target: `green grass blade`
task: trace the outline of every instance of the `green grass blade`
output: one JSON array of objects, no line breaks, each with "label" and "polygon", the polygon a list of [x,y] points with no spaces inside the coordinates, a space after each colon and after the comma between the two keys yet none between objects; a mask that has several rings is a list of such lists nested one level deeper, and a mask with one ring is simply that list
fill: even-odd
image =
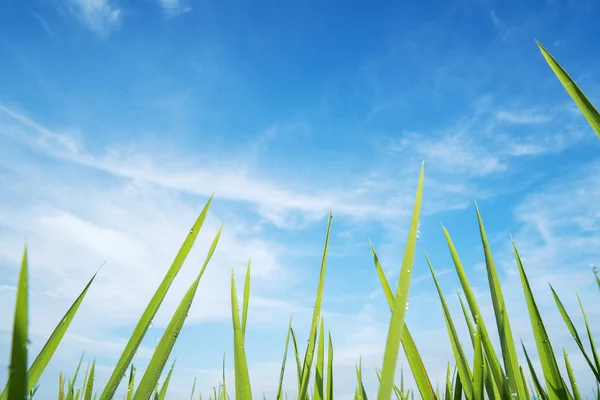
[{"label": "green grass blade", "polygon": [[223,356],[222,370],[223,388],[223,398],[226,399],[227,399],[227,388],[226,384],[225,365],[225,353]]},{"label": "green grass blade", "polygon": [[565,365],[567,372],[571,385],[573,393],[574,400],[582,400],[582,398],[578,388],[574,374],[565,349],[563,348],[563,352],[565,363]]},{"label": "green grass blade", "polygon": [[582,341],[571,319],[563,305],[562,302],[551,285],[549,285],[553,295],[556,304],[558,309],[568,329],[575,341],[587,362],[589,366],[596,378],[599,383],[600,381],[600,374],[598,370],[588,355],[586,351]]},{"label": "green grass blade", "polygon": [[525,355],[528,366],[534,385],[534,387],[538,396],[541,400],[549,400],[548,394],[542,384],[541,384],[536,372],[532,364],[527,351],[523,343],[521,342],[522,347]]},{"label": "green grass blade", "polygon": [[168,388],[171,378],[175,363],[175,361],[174,361],[171,366],[163,384],[160,390],[158,397],[159,400],[165,400]]},{"label": "green grass blade", "polygon": [[489,365],[491,374],[497,387],[502,395],[502,398],[508,398],[512,397],[509,388],[506,383],[507,378],[504,373],[490,338],[475,297],[470,285],[463,267],[450,236],[446,228],[442,226],[447,243],[466,299],[474,319],[477,318],[478,331],[481,336],[482,343]]},{"label": "green grass blade", "polygon": [[134,396],[134,400],[144,400],[148,399],[157,386],[158,381],[181,329],[186,319],[196,293],[199,282],[215,250],[222,231],[222,226],[217,233],[210,247],[203,265],[197,277],[183,297],[163,334],[143,376],[136,392]]},{"label": "green grass blade", "polygon": [[27,381],[28,332],[28,267],[27,248],[25,247],[22,258],[17,291],[13,329],[13,333],[8,383],[8,399],[13,400],[26,399],[29,391]]},{"label": "green grass blade", "polygon": [[524,383],[526,396],[526,400],[531,400],[531,397],[529,389],[527,383],[527,381],[523,367],[520,365],[519,369],[521,377]]},{"label": "green grass blade", "polygon": [[74,399],[75,395],[74,385],[75,385],[77,379],[78,373],[80,369],[84,354],[82,354],[79,361],[74,374],[73,378],[69,383],[68,387],[67,400],[72,399]]},{"label": "green grass blade", "polygon": [[595,362],[596,370],[600,371],[600,361],[598,353],[590,326],[580,297],[578,293],[576,293],[586,328],[587,333],[594,362]]},{"label": "green grass blade", "polygon": [[290,319],[286,336],[283,359],[281,367],[279,380],[276,398],[276,400],[281,400],[282,396],[282,388],[285,371],[287,356],[290,337],[292,321],[292,316]]},{"label": "green grass blade", "polygon": [[[195,376],[194,380],[191,393],[190,400],[193,400],[196,384],[197,379]],[[200,395],[200,400],[202,397],[200,393]]]},{"label": "green grass blade", "polygon": [[84,396],[84,400],[91,400],[92,398],[93,391],[93,387],[95,375],[95,358],[92,362],[92,363],[89,375],[87,379]]},{"label": "green grass blade", "polygon": [[132,400],[134,392],[135,373],[135,369],[133,365],[131,365],[130,368],[130,372],[129,376],[128,385],[126,396],[126,400]]},{"label": "green grass blade", "polygon": [[320,325],[319,334],[317,354],[317,358],[315,372],[315,378],[314,393],[313,400],[324,400],[324,386],[323,382],[324,364],[325,341],[324,334],[324,323],[322,316]]},{"label": "green grass blade", "polygon": [[[362,379],[362,362],[360,362],[358,367],[357,365],[356,370],[358,385],[358,399],[363,400],[368,400],[368,399],[364,385]],[[313,400],[317,400],[316,398]]]},{"label": "green grass blade", "polygon": [[450,363],[448,363],[446,377],[446,384],[444,396],[444,400],[452,400],[452,389],[451,372],[451,368]]},{"label": "green grass blade", "polygon": [[[401,342],[415,381],[423,400],[436,400],[436,398],[434,390],[419,352],[408,327],[405,323],[401,338]],[[370,246],[373,257],[376,270],[383,290],[391,312],[393,312],[395,298],[385,275],[379,261],[378,257],[372,244],[370,242]]]},{"label": "green grass blade", "polygon": [[456,377],[454,389],[454,400],[461,400],[463,391],[462,387],[462,383],[460,379],[460,375],[456,374]]},{"label": "green grass blade", "polygon": [[212,200],[211,196],[187,236],[185,240],[163,280],[156,291],[135,328],[100,397],[100,400],[111,400],[121,381],[139,346],[170,287],[174,279],[180,270],[184,262],[192,248],[205,220],[207,214]]},{"label": "green grass blade", "polygon": [[328,349],[327,372],[327,381],[326,386],[327,396],[327,400],[334,400],[333,390],[334,386],[333,385],[333,348],[331,336],[330,331],[328,334]]},{"label": "green grass blade", "polygon": [[241,328],[242,330],[242,334],[245,338],[247,316],[249,303],[250,287],[250,274],[251,264],[249,259],[248,263],[245,280],[243,296],[242,315],[242,324]]},{"label": "green grass blade", "polygon": [[[461,378],[461,382],[464,382],[463,387],[467,399],[473,399],[473,388],[472,384],[473,378],[468,362],[463,350],[449,310],[442,291],[434,271],[428,255],[426,253],[426,260],[428,265],[438,293],[443,310],[444,317],[446,324],[449,337],[453,351],[457,366],[458,373]],[[477,351],[476,346],[474,351]],[[480,340],[477,337],[476,340]]]},{"label": "green grass blade", "polygon": [[248,367],[244,347],[244,339],[241,329],[237,295],[233,270],[232,269],[231,286],[231,293],[232,315],[234,334],[234,357],[235,385],[236,399],[251,399],[252,397]]},{"label": "green grass blade", "polygon": [[500,341],[505,368],[509,379],[508,383],[511,390],[512,397],[516,394],[518,399],[526,400],[526,392],[524,384],[519,372],[519,366],[512,333],[508,316],[508,312],[505,305],[498,275],[495,266],[479,210],[476,204],[476,210],[479,226],[481,239],[484,250],[487,273],[489,285]]},{"label": "green grass blade", "polygon": [[421,168],[413,213],[405,250],[392,313],[389,326],[384,355],[383,364],[381,372],[381,382],[378,393],[378,400],[390,400],[392,395],[394,378],[404,323],[404,319],[408,305],[408,298],[417,238],[417,231],[421,206],[424,175],[424,163]]},{"label": "green grass blade", "polygon": [[478,333],[477,327],[476,326],[474,334],[475,339],[474,348],[473,376],[472,387],[472,397],[466,396],[474,400],[484,400],[484,388],[485,362],[481,341],[481,337]]},{"label": "green grass blade", "polygon": [[582,112],[590,125],[600,138],[600,114],[594,106],[568,74],[552,56],[537,40],[536,42],[547,62],[563,86]]},{"label": "green grass blade", "polygon": [[64,387],[64,381],[63,374],[64,373],[60,372],[59,377],[59,388],[58,399],[61,400],[65,400]]},{"label": "green grass blade", "polygon": [[309,341],[302,369],[302,380],[298,398],[303,399],[307,396],[310,374],[314,352],[316,337],[321,309],[324,287],[326,268],[326,264],[329,245],[329,241],[331,230],[332,213],[330,211],[328,219],[327,229],[325,243],[322,257],[319,280],[317,289],[309,337]]},{"label": "green grass blade", "polygon": [[519,271],[523,289],[527,303],[530,319],[545,380],[549,398],[553,400],[563,399],[567,397],[567,391],[556,360],[552,346],[540,313],[535,300],[519,254],[513,240],[512,244],[515,257]]},{"label": "green grass blade", "polygon": [[290,328],[290,331],[293,345],[295,358],[296,362],[297,371],[298,385],[298,392],[300,392],[300,390],[302,382],[302,364],[300,359],[298,347],[293,328]]}]

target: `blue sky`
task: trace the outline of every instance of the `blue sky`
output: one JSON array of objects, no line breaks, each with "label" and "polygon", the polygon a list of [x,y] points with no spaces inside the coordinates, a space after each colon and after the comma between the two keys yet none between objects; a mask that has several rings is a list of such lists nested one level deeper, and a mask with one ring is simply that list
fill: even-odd
[{"label": "blue sky", "polygon": [[[105,381],[125,342],[198,213],[214,191],[215,199],[203,231],[134,361],[141,371],[174,308],[200,267],[214,233],[224,224],[222,237],[173,353],[178,358],[169,398],[188,397],[195,376],[204,394],[220,381],[222,356],[226,353],[229,380],[233,379],[229,280],[234,267],[240,289],[247,260],[252,259],[252,288],[247,344],[254,393],[272,396],[276,387],[288,320],[291,314],[302,344],[307,336],[329,208],[334,215],[324,303],[325,322],[334,337],[337,397],[349,398],[355,387],[354,367],[361,357],[368,391],[377,387],[373,366],[380,365],[389,316],[367,245],[370,238],[392,283],[396,283],[421,161],[426,165],[423,213],[407,319],[432,379],[441,383],[452,355],[438,299],[425,262],[424,251],[429,253],[455,317],[460,321],[456,279],[439,222],[449,229],[491,327],[493,319],[473,203],[480,207],[500,272],[515,336],[536,353],[510,245],[510,233],[516,241],[556,349],[566,347],[585,394],[594,384],[555,308],[547,283],[552,283],[581,327],[574,290],[580,292],[594,329],[600,312],[589,264],[600,264],[600,216],[593,206],[600,201],[600,143],[544,61],[533,39],[539,40],[562,63],[595,104],[600,104],[600,58],[596,52],[600,6],[592,0],[498,1],[476,0],[409,2],[315,2],[127,0],[7,0],[0,11],[0,303],[0,352],[8,356],[17,270],[24,241],[28,242],[31,266],[31,352],[36,353],[91,275],[106,261],[69,332],[42,379],[39,394],[55,396],[59,371],[72,372],[82,352],[98,361],[98,385]],[[285,386],[293,394],[295,373],[291,362]]]}]

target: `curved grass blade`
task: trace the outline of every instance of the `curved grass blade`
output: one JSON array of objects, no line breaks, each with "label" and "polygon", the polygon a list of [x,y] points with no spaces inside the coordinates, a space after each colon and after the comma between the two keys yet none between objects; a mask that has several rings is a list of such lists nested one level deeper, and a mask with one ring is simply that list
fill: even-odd
[{"label": "curved grass blade", "polygon": [[574,400],[582,400],[582,398],[578,388],[574,374],[565,349],[563,348],[563,352],[565,363],[565,365],[567,372],[571,385],[573,392],[573,396]]},{"label": "curved grass blade", "polygon": [[315,375],[314,393],[313,400],[324,400],[324,387],[323,383],[324,361],[324,351],[325,347],[324,338],[324,322],[322,316],[320,325],[319,334]]},{"label": "curved grass blade", "polygon": [[329,241],[331,228],[332,213],[330,209],[328,220],[326,236],[321,265],[320,273],[312,319],[308,345],[302,369],[302,376],[301,385],[299,393],[299,399],[304,399],[307,395],[308,391],[308,387],[314,352],[318,326],[321,309],[324,287],[326,268],[326,264],[329,245]]},{"label": "curved grass blade", "polygon": [[484,320],[481,316],[481,313],[463,267],[450,236],[446,228],[442,226],[444,233],[459,279],[473,318],[477,320],[478,329],[481,336],[482,343],[490,368],[491,375],[492,375],[496,386],[502,395],[502,398],[512,398],[510,390],[506,383],[507,378],[504,373],[488,333]]},{"label": "curved grass blade", "polygon": [[162,336],[141,379],[139,386],[134,396],[134,400],[145,400],[149,398],[156,387],[168,358],[180,331],[184,323],[196,293],[199,282],[215,250],[222,231],[222,226],[217,233],[210,247],[203,265],[197,277],[183,297]]},{"label": "curved grass blade", "polygon": [[553,295],[555,302],[564,321],[568,329],[575,341],[587,362],[589,366],[596,378],[599,383],[600,381],[600,373],[596,368],[594,364],[588,355],[586,351],[582,341],[571,319],[563,305],[560,299],[551,285],[549,285]]},{"label": "curved grass blade", "polygon": [[[428,255],[426,253],[426,260],[436,287],[442,306],[445,320],[451,344],[456,362],[458,373],[461,377],[461,381],[466,383],[463,387],[464,392],[467,399],[473,399],[473,388],[472,384],[473,380],[473,376],[469,367],[469,364],[463,350],[450,313],[448,308],[442,291],[434,271]],[[477,351],[476,345],[474,350]],[[481,339],[476,338],[476,341]]]},{"label": "curved grass blade", "polygon": [[212,199],[212,195],[191,229],[168,271],[138,322],[131,336],[100,397],[100,400],[111,400],[136,352],[166,294],[192,248],[197,237],[202,227],[209,209]]},{"label": "curved grass blade", "polygon": [[334,400],[333,389],[333,352],[333,348],[331,336],[330,331],[328,334],[328,350],[327,373],[327,381],[326,385],[327,395],[327,400]]},{"label": "curved grass blade", "polygon": [[300,359],[299,354],[297,343],[293,329],[294,328],[290,328],[290,331],[293,345],[294,349],[294,353],[295,357],[297,370],[298,386],[298,392],[300,392],[301,385],[302,383],[302,364]]},{"label": "curved grass blade", "polygon": [[93,387],[95,375],[95,358],[92,362],[91,369],[88,377],[87,380],[85,389],[84,400],[90,400],[92,399]]},{"label": "curved grass blade", "polygon": [[292,317],[290,317],[290,319],[286,336],[286,340],[285,342],[283,359],[280,374],[276,398],[276,400],[281,400],[282,392],[282,388],[285,371],[287,356],[292,322]]},{"label": "curved grass blade", "polygon": [[567,397],[567,391],[556,360],[553,349],[540,313],[535,300],[519,254],[514,241],[512,241],[512,246],[519,271],[523,289],[527,303],[531,323],[544,376],[548,393],[549,399],[554,400],[563,399]]},{"label": "curved grass blade", "polygon": [[600,371],[600,361],[595,343],[593,336],[584,308],[580,297],[578,293],[576,293],[586,328],[586,330],[592,353],[593,360],[594,360],[597,371]]},{"label": "curved grass blade", "polygon": [[412,269],[416,247],[417,233],[421,205],[424,174],[424,164],[422,164],[420,174],[412,218],[406,245],[392,313],[389,326],[384,355],[383,364],[381,372],[381,381],[378,393],[378,400],[390,400],[392,395],[394,379],[400,343],[404,326],[404,319],[408,303],[408,298],[412,273]]},{"label": "curved grass blade", "polygon": [[10,400],[26,399],[29,392],[27,382],[28,330],[28,267],[27,248],[25,247],[22,258],[17,290],[13,328],[13,333],[8,383],[7,382],[8,389],[7,393]]},{"label": "curved grass blade", "polygon": [[[436,400],[436,396],[434,390],[419,352],[408,327],[405,323],[401,338],[401,342],[408,362],[412,372],[413,376],[423,400]],[[369,242],[374,261],[375,266],[379,279],[390,309],[393,313],[395,299],[389,284],[381,266],[373,245]]]},{"label": "curved grass blade", "polygon": [[237,295],[233,270],[232,269],[231,286],[231,293],[232,315],[234,334],[234,362],[236,399],[251,399],[252,397],[248,367],[244,347],[244,339],[241,329]]},{"label": "curved grass blade", "polygon": [[163,384],[159,392],[158,397],[159,400],[164,400],[166,397],[166,395],[170,381],[174,367],[175,363],[175,361],[174,361],[171,366]]},{"label": "curved grass blade", "polygon": [[589,100],[568,74],[544,47],[537,41],[536,42],[547,62],[563,86],[582,112],[590,125],[600,138],[600,114]]}]

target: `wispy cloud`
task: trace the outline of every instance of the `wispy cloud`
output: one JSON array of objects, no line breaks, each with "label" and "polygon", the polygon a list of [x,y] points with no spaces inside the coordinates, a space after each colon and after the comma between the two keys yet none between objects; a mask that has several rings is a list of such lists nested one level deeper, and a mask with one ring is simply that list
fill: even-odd
[{"label": "wispy cloud", "polygon": [[120,27],[123,15],[123,10],[115,0],[64,0],[69,11],[79,19],[81,23],[93,32],[101,37],[105,37],[109,36],[111,32]]},{"label": "wispy cloud", "polygon": [[192,7],[187,0],[157,0],[160,5],[165,13],[166,16],[170,18],[180,15],[187,12],[192,11]]}]

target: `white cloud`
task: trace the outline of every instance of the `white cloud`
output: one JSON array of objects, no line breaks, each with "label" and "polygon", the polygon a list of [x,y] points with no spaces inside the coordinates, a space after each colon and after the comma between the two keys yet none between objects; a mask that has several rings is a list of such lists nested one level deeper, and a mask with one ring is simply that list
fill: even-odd
[{"label": "white cloud", "polygon": [[66,0],[66,5],[71,12],[89,29],[96,34],[102,37],[106,37],[114,30],[120,26],[123,15],[123,11],[116,1],[112,0]]}]

